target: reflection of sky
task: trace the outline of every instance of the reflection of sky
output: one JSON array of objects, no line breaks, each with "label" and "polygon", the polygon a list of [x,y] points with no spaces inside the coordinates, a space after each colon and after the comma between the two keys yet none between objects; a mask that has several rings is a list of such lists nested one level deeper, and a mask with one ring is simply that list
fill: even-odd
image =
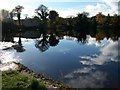
[{"label": "reflection of sky", "polygon": [[109,39],[109,40],[103,39],[105,40],[101,41],[100,45],[101,44],[99,47],[97,43],[97,47],[98,46],[101,53],[101,54],[96,56],[96,57],[89,56],[85,56],[83,57],[84,56],[79,56],[81,60],[79,61],[83,64],[90,65],[96,64],[97,65],[102,65],[107,62],[113,61],[117,62],[118,60],[118,41],[113,42],[113,41]]},{"label": "reflection of sky", "polygon": [[[76,87],[79,88],[87,88],[85,87],[92,88],[101,88],[105,87],[106,84],[111,85],[111,87],[115,87],[116,86],[110,83],[112,82],[116,84],[117,83],[116,87],[119,87],[117,86],[118,84],[118,76],[119,78],[118,73],[119,75],[118,69],[119,67],[115,65],[119,65],[118,64],[113,65],[113,67],[108,65],[109,66],[105,65],[107,66],[102,66],[106,63],[111,62],[118,62],[118,41],[115,41],[115,42],[110,39],[108,41],[106,38],[100,42],[96,42],[95,38],[93,38],[89,37],[88,40],[87,46],[88,44],[89,46],[94,45],[99,48],[100,54],[91,54],[84,56],[86,55],[82,56],[84,55],[79,56],[80,62],[80,63],[84,65],[83,67],[75,70],[65,75],[64,78],[66,79],[65,83],[70,86],[76,88]],[[99,68],[99,70],[97,66],[94,65],[101,65],[102,67],[101,68],[104,68],[105,70],[100,69],[100,66]],[[108,69],[112,69],[112,73],[110,73]],[[108,68],[107,71],[106,71],[106,67]],[[109,80],[111,78],[113,79]],[[109,77],[109,79],[107,78]]]},{"label": "reflection of sky", "polygon": [[15,45],[13,43],[9,42],[0,42],[0,50],[3,49],[7,48],[8,47],[12,47],[12,45]]},{"label": "reflection of sky", "polygon": [[85,67],[80,69],[79,69],[73,72],[66,75],[65,78],[67,79],[67,83],[66,84],[74,88],[100,88],[104,87],[104,83],[108,80],[106,80],[107,74],[100,71],[94,71],[95,68],[91,67]]},{"label": "reflection of sky", "polygon": [[15,53],[10,51],[0,51],[0,62],[3,63],[12,62],[13,61],[17,62],[21,59],[17,56],[15,56]]},{"label": "reflection of sky", "polygon": [[[108,76],[112,77],[111,80],[117,81],[116,62],[118,62],[118,50],[117,45],[118,47],[118,43],[116,40],[115,42],[110,39],[107,40],[106,38],[98,42],[93,38],[88,36],[88,43],[85,44],[79,43],[72,37],[69,39],[69,37],[65,37],[65,39],[61,40],[60,41],[57,46],[53,47],[51,47],[45,52],[40,52],[35,46],[35,40],[29,39],[20,39],[22,40],[22,44],[26,51],[21,53],[14,52],[16,51],[12,48],[7,50],[0,50],[0,58],[2,62],[9,62],[6,60],[12,60],[16,61],[19,60],[20,62],[21,63],[29,68],[34,71],[37,72],[45,74],[46,76],[54,79],[55,80],[59,80],[65,82],[65,84],[75,87],[81,87],[79,88],[90,87],[96,88],[99,87],[104,87],[104,83],[107,82],[108,82]],[[0,43],[0,49],[3,49],[7,47],[11,47],[12,45],[12,43],[6,44],[3,42],[4,43]],[[17,42],[18,40],[18,38],[13,39]]]},{"label": "reflection of sky", "polygon": [[[13,61],[17,62],[21,59],[17,56],[15,56],[15,52],[12,50],[14,50],[12,46],[16,44],[9,42],[0,42],[0,61],[1,63],[5,63]],[[3,50],[4,49],[6,50]]]},{"label": "reflection of sky", "polygon": [[[14,44],[10,42],[0,42],[0,71],[13,70],[17,68],[17,65],[14,63],[11,62],[19,62],[21,60],[20,57],[16,56],[14,51],[13,50],[12,44],[13,46]],[[1,50],[4,49],[6,50]]]}]

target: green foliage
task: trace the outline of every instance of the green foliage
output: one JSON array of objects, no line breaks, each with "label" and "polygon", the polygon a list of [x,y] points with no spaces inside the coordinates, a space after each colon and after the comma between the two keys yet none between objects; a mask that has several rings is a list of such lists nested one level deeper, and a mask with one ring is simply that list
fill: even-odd
[{"label": "green foliage", "polygon": [[25,74],[22,74],[17,71],[6,71],[2,72],[2,88],[38,88],[36,89],[40,88],[45,89],[45,85],[42,83],[40,83],[42,82],[34,78],[32,78],[32,77]]},{"label": "green foliage", "polygon": [[49,13],[49,18],[53,23],[59,15],[58,14],[55,10],[51,10]]},{"label": "green foliage", "polygon": [[37,80],[36,79],[32,79],[32,81],[30,86],[32,86],[29,88],[36,89],[46,89],[45,85]]},{"label": "green foliage", "polygon": [[100,25],[104,25],[105,19],[105,14],[104,16],[101,12],[96,15],[96,20],[99,26]]},{"label": "green foliage", "polygon": [[35,79],[33,79],[31,84],[31,88],[35,88],[35,89],[39,87],[39,82]]},{"label": "green foliage", "polygon": [[[16,14],[19,22],[19,26],[20,24],[20,20],[21,16],[20,18],[21,14],[23,8],[24,10],[24,7],[19,5],[17,6],[12,10],[11,14],[10,14],[12,18],[14,14]],[[13,15],[11,15],[12,14],[13,12]]]}]

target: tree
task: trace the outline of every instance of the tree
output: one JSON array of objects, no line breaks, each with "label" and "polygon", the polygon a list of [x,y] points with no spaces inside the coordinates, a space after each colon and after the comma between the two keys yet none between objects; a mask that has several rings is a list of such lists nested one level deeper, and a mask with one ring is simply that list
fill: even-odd
[{"label": "tree", "polygon": [[2,33],[4,35],[2,36],[7,35],[7,33],[12,34],[12,32],[14,29],[15,25],[10,18],[10,14],[8,10],[3,9],[1,10],[0,11],[0,22],[2,22]]},{"label": "tree", "polygon": [[49,13],[49,22],[48,26],[49,26],[55,29],[56,27],[56,23],[59,15],[58,14],[55,10],[51,10]]},{"label": "tree", "polygon": [[39,14],[37,15],[41,17],[40,18],[44,21],[46,21],[48,14],[49,16],[48,12],[48,8],[46,6],[42,5],[40,5],[36,10],[35,8],[35,13]]},{"label": "tree", "polygon": [[111,23],[112,21],[112,25],[116,27],[117,26],[119,26],[119,18],[116,13],[112,18]]},{"label": "tree", "polygon": [[79,14],[78,13],[76,25],[77,27],[82,29],[86,29],[86,28],[88,25],[88,17],[86,17],[90,14],[86,12],[84,12]]},{"label": "tree", "polygon": [[49,18],[52,23],[55,23],[56,18],[59,16],[57,12],[55,10],[51,10],[49,13]]},{"label": "tree", "polygon": [[96,15],[96,20],[99,26],[100,25],[104,25],[105,21],[105,15],[103,15],[100,11],[100,13]]},{"label": "tree", "polygon": [[110,14],[107,14],[109,15],[105,17],[104,25],[108,25],[106,26],[110,25],[111,21]]},{"label": "tree", "polygon": [[[12,18],[13,16],[12,15],[17,15],[18,21],[20,26],[20,20],[21,16],[20,18],[21,14],[23,8],[24,10],[24,7],[19,5],[17,6],[12,10],[11,15]],[[12,13],[13,13],[14,14],[12,14]]]},{"label": "tree", "polygon": [[10,17],[9,16],[9,11],[4,9],[0,10],[0,21],[8,21]]}]

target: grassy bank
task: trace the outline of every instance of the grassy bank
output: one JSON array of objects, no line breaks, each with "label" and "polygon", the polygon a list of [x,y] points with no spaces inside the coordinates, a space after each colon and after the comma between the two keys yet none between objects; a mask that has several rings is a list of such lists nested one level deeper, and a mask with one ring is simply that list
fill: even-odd
[{"label": "grassy bank", "polygon": [[43,80],[37,80],[37,79],[27,75],[28,74],[24,74],[20,73],[16,70],[14,71],[4,71],[2,74],[2,88],[24,88],[39,89],[46,89],[46,85],[41,81]]},{"label": "grassy bank", "polygon": [[62,89],[67,89],[65,88],[67,87],[62,84],[58,82],[52,80],[45,77],[41,74],[35,73],[27,68],[27,67],[24,66],[19,63],[17,63],[13,62],[18,65],[18,68],[16,70],[2,71],[2,87],[3,89],[10,88],[27,88],[36,90],[38,89],[42,90],[41,89],[43,90],[48,89],[52,89],[50,88],[55,89],[59,89],[57,88]]}]

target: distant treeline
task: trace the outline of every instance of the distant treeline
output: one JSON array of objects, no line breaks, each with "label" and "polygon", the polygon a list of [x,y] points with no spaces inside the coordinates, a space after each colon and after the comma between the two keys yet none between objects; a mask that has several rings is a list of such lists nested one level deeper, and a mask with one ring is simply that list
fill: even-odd
[{"label": "distant treeline", "polygon": [[[86,12],[80,13],[75,17],[70,16],[72,17],[65,18],[59,17],[59,13],[57,11],[53,10],[49,11],[47,7],[43,5],[40,5],[36,10],[35,8],[35,12],[37,15],[33,18],[32,19],[38,18],[37,19],[39,20],[38,24],[39,23],[38,27],[30,27],[30,29],[32,28],[41,30],[46,29],[46,30],[49,29],[53,29],[70,30],[68,29],[80,30],[84,32],[87,29],[93,30],[93,29],[95,30],[96,28],[111,29],[116,29],[120,28],[120,15],[119,17],[116,13],[114,16],[110,16],[110,14],[109,14],[106,16],[101,13],[99,13],[92,17],[88,17],[89,15],[90,14]],[[10,12],[6,10],[2,10],[2,14],[3,18],[1,19],[0,20],[1,22],[2,20],[2,28],[3,32],[16,31],[19,29],[25,30],[26,28],[25,26],[21,24],[21,19],[20,17],[23,7],[19,5],[17,6]],[[18,23],[15,22],[13,18],[16,17],[18,18]],[[26,17],[27,19],[27,14]]]}]

